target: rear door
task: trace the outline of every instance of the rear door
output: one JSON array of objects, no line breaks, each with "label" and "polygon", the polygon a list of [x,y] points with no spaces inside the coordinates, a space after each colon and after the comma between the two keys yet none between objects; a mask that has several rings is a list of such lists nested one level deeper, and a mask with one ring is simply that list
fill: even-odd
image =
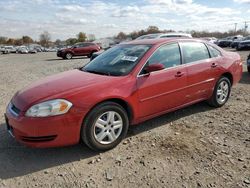
[{"label": "rear door", "polygon": [[185,67],[181,65],[181,58],[179,46],[176,42],[171,44],[167,44],[158,48],[149,59],[145,66],[145,67],[150,64],[159,63],[163,64],[166,69],[154,72],[153,72],[148,75],[143,73],[143,69],[137,79],[137,83],[139,98],[139,109],[140,117],[144,117],[149,116],[154,114],[158,114],[184,104],[186,99],[187,73]]},{"label": "rear door", "polygon": [[89,54],[89,43],[80,43],[77,48],[74,49],[75,54],[81,56]]},{"label": "rear door", "polygon": [[218,68],[218,64],[219,64],[216,59],[212,58],[210,58],[210,54],[207,47],[204,43],[200,42],[181,42],[180,44],[183,56],[183,61],[186,65],[187,71],[187,82],[188,86],[187,95],[187,101],[190,102],[198,101],[203,99],[207,99],[210,95],[213,90],[213,88],[217,78]]}]

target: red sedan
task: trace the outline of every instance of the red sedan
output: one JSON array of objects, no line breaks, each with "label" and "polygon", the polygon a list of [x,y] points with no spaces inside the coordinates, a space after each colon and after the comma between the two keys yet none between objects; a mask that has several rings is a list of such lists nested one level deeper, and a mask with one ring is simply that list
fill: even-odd
[{"label": "red sedan", "polygon": [[50,147],[70,145],[78,143],[82,139],[86,145],[95,150],[107,150],[117,146],[126,135],[129,125],[133,125],[168,112],[205,100],[214,107],[221,107],[226,103],[230,95],[231,87],[240,80],[242,73],[242,62],[238,53],[227,52],[217,46],[203,41],[192,39],[155,39],[151,40],[140,40],[118,45],[106,51],[82,68],[78,70],[73,70],[48,77],[32,84],[14,95],[7,108],[6,115],[7,128],[10,134],[22,143],[34,147]]}]

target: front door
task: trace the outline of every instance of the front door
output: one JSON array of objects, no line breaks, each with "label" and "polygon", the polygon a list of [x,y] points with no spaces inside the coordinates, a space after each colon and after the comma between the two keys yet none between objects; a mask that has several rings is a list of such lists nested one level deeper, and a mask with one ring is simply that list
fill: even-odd
[{"label": "front door", "polygon": [[161,113],[179,106],[185,103],[186,99],[187,73],[185,67],[181,65],[181,57],[178,43],[173,43],[162,46],[157,49],[149,59],[145,66],[156,63],[160,63],[164,65],[165,69],[148,74],[144,74],[143,69],[138,77],[137,82],[138,91],[139,97],[139,109],[140,117],[144,117],[152,115]]}]

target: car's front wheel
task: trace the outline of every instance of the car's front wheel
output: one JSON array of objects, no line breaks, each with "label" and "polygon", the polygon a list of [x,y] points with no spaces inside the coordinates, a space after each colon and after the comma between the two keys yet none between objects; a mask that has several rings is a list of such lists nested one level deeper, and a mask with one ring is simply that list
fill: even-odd
[{"label": "car's front wheel", "polygon": [[83,123],[81,133],[81,138],[87,146],[94,150],[103,151],[111,149],[118,145],[126,135],[129,126],[129,122],[127,114],[123,107],[116,103],[112,102],[106,102],[97,106],[88,114]]},{"label": "car's front wheel", "polygon": [[71,53],[67,53],[65,56],[66,59],[72,59],[72,54]]},{"label": "car's front wheel", "polygon": [[214,107],[220,107],[224,105],[227,101],[230,95],[231,91],[231,84],[230,80],[226,77],[222,76],[217,82],[214,88],[213,94],[211,98],[208,101],[209,104]]}]

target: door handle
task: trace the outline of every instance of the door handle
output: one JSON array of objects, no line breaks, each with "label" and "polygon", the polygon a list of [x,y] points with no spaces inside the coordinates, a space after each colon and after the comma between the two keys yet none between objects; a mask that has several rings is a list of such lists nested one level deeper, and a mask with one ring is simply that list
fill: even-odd
[{"label": "door handle", "polygon": [[181,72],[179,71],[178,71],[175,76],[176,77],[180,77],[184,75],[185,74]]},{"label": "door handle", "polygon": [[217,67],[217,64],[216,63],[212,63],[211,68],[213,68]]}]

